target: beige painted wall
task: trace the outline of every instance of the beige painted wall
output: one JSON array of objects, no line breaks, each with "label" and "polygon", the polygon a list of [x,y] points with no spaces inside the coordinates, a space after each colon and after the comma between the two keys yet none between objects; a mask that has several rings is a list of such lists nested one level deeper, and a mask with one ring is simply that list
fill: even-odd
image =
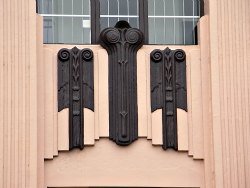
[{"label": "beige painted wall", "polygon": [[[142,138],[127,148],[121,148],[104,138],[97,141],[101,137],[107,136],[107,80],[101,79],[99,71],[105,69],[101,63],[95,73],[98,78],[99,89],[106,92],[105,100],[98,101],[98,95],[94,96],[98,103],[99,111],[94,113],[87,112],[89,125],[95,125],[87,127],[86,134],[86,140],[89,146],[82,151],[65,152],[57,152],[61,150],[67,150],[67,140],[63,139],[66,132],[67,113],[58,114],[55,107],[56,97],[55,93],[56,73],[56,68],[53,63],[58,47],[42,46],[42,30],[41,19],[35,15],[35,0],[0,0],[0,187],[7,188],[41,188],[46,185],[57,186],[71,186],[72,182],[79,186],[100,185],[117,185],[121,182],[126,185],[174,186],[190,186],[212,188],[250,188],[250,125],[249,121],[250,91],[249,67],[250,31],[249,0],[213,0],[205,1],[207,16],[201,19],[199,34],[200,45],[196,47],[183,47],[188,53],[188,83],[190,89],[188,95],[189,111],[186,115],[180,111],[178,115],[178,121],[182,122],[179,129],[181,148],[184,152],[162,151],[160,146],[153,146],[160,144],[160,127],[152,127],[152,121],[160,120],[159,114],[152,114],[139,107],[139,126],[146,122],[147,128],[141,126],[140,136],[148,139]],[[139,73],[139,90],[147,92],[148,85],[143,80],[143,74],[147,74],[148,68]],[[146,60],[150,51],[156,47],[146,46],[138,53],[138,57]],[[95,50],[95,55],[107,59],[105,52],[98,46],[92,46]],[[148,110],[148,94],[140,97],[139,106],[146,104]],[[116,172],[121,169],[125,170],[128,181],[120,174]],[[98,173],[107,179],[96,179]],[[44,163],[44,158],[52,159]],[[138,180],[131,176],[137,174]],[[111,176],[117,177],[108,181]],[[71,171],[74,166],[76,171]],[[76,172],[76,176],[70,178]],[[165,177],[171,177],[170,181]]]},{"label": "beige painted wall", "polygon": [[[171,186],[200,187],[204,187],[204,161],[204,143],[203,108],[201,104],[204,99],[202,94],[207,93],[207,87],[202,88],[202,84],[205,86],[209,84],[201,80],[202,72],[207,72],[201,64],[201,53],[200,46],[168,46],[172,49],[176,49],[181,48],[186,51],[187,63],[188,113],[182,110],[178,109],[177,113],[178,119],[178,149],[181,153],[175,152],[166,154],[161,148],[162,142],[162,117],[161,109],[151,114],[150,97],[150,52],[157,48],[163,50],[167,46],[144,46],[138,51],[137,58],[138,120],[139,143],[144,143],[135,149],[141,154],[139,155],[130,151],[130,147],[121,149],[129,154],[120,153],[120,147],[110,147],[115,144],[110,141],[103,142],[103,138],[108,138],[109,134],[108,85],[108,56],[106,51],[99,46],[78,46],[78,48],[91,48],[94,53],[95,113],[84,108],[84,142],[86,146],[90,146],[92,152],[88,153],[88,148],[73,155],[68,150],[68,110],[66,109],[58,113],[57,108],[56,90],[57,84],[56,80],[57,74],[56,70],[57,52],[66,45],[44,45],[43,51],[44,57],[42,76],[38,81],[44,88],[39,91],[40,97],[45,96],[45,100],[40,102],[40,107],[44,113],[39,115],[44,117],[44,122],[40,122],[39,126],[44,128],[44,159],[54,159],[45,161],[45,185],[48,186],[113,186],[123,185],[136,186],[160,186],[167,187]],[[159,167],[154,165],[154,161],[158,161],[157,164],[164,163],[164,158],[166,161],[166,166]],[[150,155],[155,152],[153,145],[155,145],[161,152]],[[141,163],[143,156],[147,156],[143,163],[137,167],[133,165]],[[125,167],[125,173],[118,173],[119,169]],[[207,24],[207,19],[203,18],[202,25]],[[151,144],[151,147],[144,146],[145,143]],[[106,164],[114,164],[119,165],[114,167]],[[151,175],[153,180],[146,181]],[[73,46],[67,44],[67,48],[72,48]],[[84,159],[87,154],[90,159]],[[174,167],[177,164],[181,165],[177,168]],[[197,169],[199,173],[193,174],[193,171],[197,172]],[[140,174],[141,179],[138,179],[138,174]],[[121,155],[125,155],[126,161]],[[98,182],[99,177],[103,180]],[[102,160],[106,161],[102,165]],[[90,167],[85,167],[87,163]],[[168,166],[169,164],[173,164],[174,166]],[[106,154],[107,149],[110,153]],[[100,147],[100,150],[94,149]],[[167,180],[161,181],[167,177]],[[183,175],[177,176],[178,173]],[[134,180],[130,179],[134,176]],[[129,184],[125,183],[129,180]],[[199,168],[196,166],[200,164]],[[159,178],[153,178],[155,176]]]},{"label": "beige painted wall", "polygon": [[216,187],[225,187],[229,188],[240,187],[250,187],[250,160],[249,156],[250,148],[250,128],[249,117],[250,113],[249,109],[250,105],[250,81],[249,77],[250,73],[249,61],[250,55],[249,51],[250,47],[250,14],[249,16],[250,0],[244,0],[239,1],[231,0],[210,0],[210,37],[211,59],[211,81],[212,103],[213,143],[215,175],[215,181]]},{"label": "beige painted wall", "polygon": [[[57,110],[57,70],[56,66],[57,58],[57,52],[66,45],[44,45],[43,52],[43,65],[39,71],[41,75],[38,82],[42,87],[39,91],[39,98],[45,98],[39,102],[40,110],[44,112],[39,116],[43,116],[44,121],[38,123],[44,128],[45,146],[44,157],[49,160],[58,155],[58,151],[67,151],[69,143],[68,136],[68,108],[58,113]],[[187,76],[188,98],[188,113],[180,109],[177,110],[178,124],[178,143],[180,151],[187,151],[196,159],[203,159],[203,109],[201,104],[203,99],[201,94],[207,92],[206,88],[202,89],[202,84],[206,86],[207,82],[202,82],[201,75],[202,68],[201,63],[201,55],[200,46],[168,46],[172,49],[176,49],[181,48],[185,50],[187,55]],[[93,112],[84,108],[85,120],[84,140],[85,145],[94,145],[96,140],[109,136],[108,81],[108,56],[106,51],[98,45],[90,46],[77,46],[81,49],[86,48],[91,48],[94,53],[94,85],[95,111]],[[162,120],[161,109],[151,114],[150,93],[150,52],[157,48],[163,50],[167,46],[144,46],[138,51],[137,58],[137,82],[138,98],[138,131],[139,137],[146,138],[152,141],[152,145],[162,145]],[[72,48],[75,46],[67,45],[66,48]]]},{"label": "beige painted wall", "polygon": [[37,133],[37,52],[37,40],[40,33],[36,28],[35,0],[0,0],[0,187],[6,188],[15,187],[37,187],[38,162]]},{"label": "beige painted wall", "polygon": [[45,185],[49,187],[57,187],[64,186],[69,187],[74,186],[78,187],[93,186],[128,186],[135,187],[139,186],[156,187],[204,187],[204,169],[202,160],[193,160],[193,158],[188,156],[187,152],[164,151],[161,147],[152,146],[150,142],[145,139],[140,139],[128,147],[121,147],[107,139],[102,138],[96,143],[94,147],[85,147],[83,151],[77,150],[69,152],[60,152],[59,156],[54,158],[53,160],[46,160],[45,165]]}]

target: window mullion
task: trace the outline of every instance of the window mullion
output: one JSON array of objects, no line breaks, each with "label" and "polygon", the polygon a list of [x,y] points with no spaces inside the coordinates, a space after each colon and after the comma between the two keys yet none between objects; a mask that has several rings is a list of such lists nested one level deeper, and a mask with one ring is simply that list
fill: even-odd
[{"label": "window mullion", "polygon": [[148,0],[139,0],[139,8],[138,6],[139,12],[139,26],[140,30],[144,33],[144,43],[147,44],[148,42]]},{"label": "window mullion", "polygon": [[91,15],[90,13],[91,17],[91,43],[93,44],[97,44],[98,42],[98,40],[100,32],[100,9],[99,0],[90,0],[91,6]]}]

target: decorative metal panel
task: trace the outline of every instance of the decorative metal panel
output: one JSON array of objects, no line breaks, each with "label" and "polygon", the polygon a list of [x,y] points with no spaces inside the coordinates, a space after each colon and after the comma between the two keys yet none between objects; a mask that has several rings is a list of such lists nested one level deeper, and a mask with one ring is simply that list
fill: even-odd
[{"label": "decorative metal panel", "polygon": [[186,58],[184,50],[171,50],[168,48],[162,51],[157,49],[151,52],[151,58],[150,69],[151,81],[151,111],[153,112],[158,109],[162,109],[163,138],[163,149],[172,148],[176,150],[178,149],[177,128],[177,107],[187,111],[187,103],[186,80]]},{"label": "decorative metal panel", "polygon": [[69,149],[78,148],[83,149],[84,145],[84,113],[83,109],[87,108],[94,111],[94,89],[93,66],[93,53],[90,49],[86,49],[80,50],[76,47],[71,49],[67,49],[63,48],[58,53],[58,110],[59,112],[65,108],[69,108]]},{"label": "decorative metal panel", "polygon": [[102,46],[107,50],[109,57],[109,138],[116,142],[119,145],[128,145],[138,138],[138,125],[137,92],[137,63],[136,56],[137,52],[142,45],[144,38],[143,34],[140,30],[135,28],[131,28],[129,24],[125,21],[119,21],[114,28],[107,28],[102,31],[100,35],[100,41]]}]

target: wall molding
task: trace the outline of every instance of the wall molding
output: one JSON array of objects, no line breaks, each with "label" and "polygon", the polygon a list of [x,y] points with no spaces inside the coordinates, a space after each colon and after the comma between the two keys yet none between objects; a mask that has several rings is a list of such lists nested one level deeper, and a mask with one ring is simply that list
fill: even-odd
[{"label": "wall molding", "polygon": [[105,29],[101,32],[100,37],[101,45],[107,50],[109,57],[109,138],[114,141],[119,145],[128,145],[138,138],[138,119],[137,96],[137,61],[136,56],[137,52],[143,44],[144,38],[143,34],[140,30],[135,28],[131,28],[129,24],[125,21],[119,21],[114,28],[109,28]]},{"label": "wall molding", "polygon": [[84,107],[94,111],[94,86],[93,63],[93,52],[89,49],[85,49],[81,50],[76,47],[69,50],[65,48],[61,49],[58,53],[58,112],[66,108],[69,108],[69,149],[78,148],[83,149],[84,145]]},{"label": "wall molding", "polygon": [[186,74],[186,55],[184,51],[179,49],[177,50],[171,50],[167,47],[165,50],[161,50],[157,49],[151,52],[150,72],[151,88],[151,111],[153,112],[158,109],[162,109],[162,113],[163,149],[172,148],[178,151],[177,125],[177,108],[187,111],[187,97]]}]

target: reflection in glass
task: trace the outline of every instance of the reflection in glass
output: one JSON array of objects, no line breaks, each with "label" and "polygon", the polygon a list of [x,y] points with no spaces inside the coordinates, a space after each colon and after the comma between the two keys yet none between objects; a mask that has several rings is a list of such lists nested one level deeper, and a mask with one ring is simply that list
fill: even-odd
[{"label": "reflection in glass", "polygon": [[148,0],[148,12],[149,34],[149,44],[180,44],[191,45],[197,43],[195,36],[195,29],[200,16],[200,0]]},{"label": "reflection in glass", "polygon": [[[180,44],[191,45],[197,43],[195,35],[195,31],[197,23],[201,15],[200,8],[201,0],[148,0],[148,22],[149,44]],[[38,4],[38,11],[44,18],[44,43],[61,43],[84,44],[91,44],[90,4],[90,0],[37,0]],[[99,0],[100,6],[100,30],[109,27],[114,27],[117,22],[121,20],[126,20],[132,27],[139,28],[139,0]]]},{"label": "reflection in glass", "polygon": [[44,43],[51,43],[86,44],[90,44],[91,29],[90,26],[90,0],[38,0],[38,13],[44,17]]},{"label": "reflection in glass", "polygon": [[100,26],[101,30],[102,30],[108,27],[114,27],[117,22],[121,20],[125,20],[129,23],[131,27],[134,27],[139,28],[139,17],[138,4],[138,0],[100,0]]}]

